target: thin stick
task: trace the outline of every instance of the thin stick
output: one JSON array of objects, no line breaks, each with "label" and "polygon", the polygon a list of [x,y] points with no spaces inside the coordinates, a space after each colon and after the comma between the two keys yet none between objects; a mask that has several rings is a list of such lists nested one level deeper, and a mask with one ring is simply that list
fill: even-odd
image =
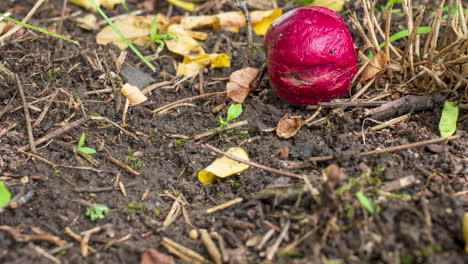
[{"label": "thin stick", "polygon": [[296,174],[272,168],[253,162],[242,159],[228,153],[224,152],[217,148],[211,145],[207,144],[203,145],[209,149],[217,153],[225,156],[229,158],[230,159],[255,167],[268,171],[282,175],[295,178],[303,179],[305,177],[302,175]]},{"label": "thin stick", "polygon": [[141,174],[118,160],[110,155],[106,158],[110,161],[121,168],[125,170],[131,174],[135,176],[139,176]]},{"label": "thin stick", "polygon": [[230,124],[228,126],[222,127],[218,127],[206,132],[194,136],[188,139],[190,139],[197,140],[217,134],[225,131],[243,126],[248,124],[248,122],[249,121],[245,120],[243,121],[242,121]]},{"label": "thin stick", "polygon": [[[435,144],[458,139],[462,136],[459,135],[455,135],[457,136],[453,136],[445,138],[440,138],[429,140],[413,143],[397,146],[380,149],[371,151],[363,152],[358,153],[357,155],[362,157],[391,152],[399,151],[412,148],[419,147],[431,144]],[[316,162],[331,160],[335,158],[335,157],[331,155],[329,156],[313,157],[309,159],[309,161]]]},{"label": "thin stick", "polygon": [[20,80],[17,74],[15,74],[15,79],[19,93],[23,103],[23,106],[25,115],[27,130],[29,141],[29,145],[32,152],[35,153],[37,152],[35,146],[34,142],[34,138],[32,128],[29,110],[28,107],[23,88],[22,87]]},{"label": "thin stick", "polygon": [[[86,122],[87,118],[82,118],[80,119],[75,121],[61,128],[55,130],[34,142],[34,146],[36,146],[47,141],[72,129],[81,125]],[[19,150],[24,151],[26,151],[30,149],[29,145],[20,148]]]},{"label": "thin stick", "polygon": [[152,114],[156,114],[167,108],[171,107],[174,105],[180,104],[180,103],[194,100],[210,96],[215,95],[226,94],[226,92],[215,92],[211,93],[208,93],[192,97],[182,99],[178,101],[171,103],[165,105],[157,109],[153,110],[152,109]]},{"label": "thin stick", "polygon": [[[42,4],[45,1],[43,0],[38,0],[31,10],[21,22],[24,23],[26,23],[33,15],[36,11]],[[22,28],[22,26],[17,24],[14,28],[10,30],[6,33],[4,35],[0,36],[0,43],[4,41],[6,39],[11,36],[15,33],[20,29]]]},{"label": "thin stick", "polygon": [[251,23],[250,17],[246,1],[244,0],[236,0],[241,10],[244,14],[246,20],[247,32],[247,43],[248,45],[246,54],[244,62],[244,67],[248,67],[250,59],[252,54],[253,40],[252,28]]},{"label": "thin stick", "polygon": [[222,210],[234,205],[243,201],[243,199],[241,198],[236,198],[229,201],[211,208],[205,210],[205,214],[211,214],[218,211]]}]

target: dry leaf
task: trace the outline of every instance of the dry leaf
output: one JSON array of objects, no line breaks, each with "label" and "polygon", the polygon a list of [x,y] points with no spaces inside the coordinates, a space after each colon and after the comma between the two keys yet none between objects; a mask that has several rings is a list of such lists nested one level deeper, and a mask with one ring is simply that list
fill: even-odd
[{"label": "dry leaf", "polygon": [[264,10],[272,9],[274,7],[273,5],[273,1],[261,0],[247,0],[247,4],[252,7],[257,9]]},{"label": "dry leaf", "polygon": [[[146,45],[150,40],[149,36],[151,29],[151,24],[155,16],[129,16],[122,19],[115,21],[114,24],[126,37],[129,40],[134,43],[138,43],[140,45]],[[97,44],[104,45],[109,43],[113,43],[121,49],[127,48],[127,46],[120,37],[110,26],[106,26],[97,34],[96,38]],[[158,26],[157,27],[160,32],[165,32],[169,24],[169,19],[162,14],[156,14]]]},{"label": "dry leaf", "polygon": [[166,255],[153,248],[149,248],[142,254],[141,264],[174,264],[176,263],[173,257],[171,256]]},{"label": "dry leaf", "polygon": [[248,95],[250,91],[250,85],[257,77],[261,70],[255,68],[249,67],[244,68],[233,72],[230,76],[230,82],[227,83],[226,88],[227,92],[227,96],[233,100],[239,103],[243,103]]},{"label": "dry leaf", "polygon": [[93,31],[91,30],[96,30],[99,28],[97,24],[97,17],[92,14],[88,14],[83,17],[78,18],[75,20],[78,24],[79,27],[83,29]]},{"label": "dry leaf", "polygon": [[[116,6],[115,5],[125,2],[125,0],[94,0],[97,6],[102,6],[109,9],[112,9]],[[92,3],[88,0],[70,0],[70,2],[74,4],[93,11],[97,11]]]},{"label": "dry leaf", "polygon": [[281,138],[287,139],[292,137],[295,136],[302,126],[302,122],[301,117],[297,116],[296,116],[289,118],[287,113],[284,117],[282,117],[278,123],[276,130],[277,136]]},{"label": "dry leaf", "polygon": [[[246,22],[244,14],[242,12],[234,11],[226,12],[215,15],[209,16],[189,16],[182,18],[180,24],[183,28],[188,29],[200,28],[210,26],[217,30],[221,29],[233,32],[238,32],[240,28],[246,26]],[[253,29],[257,35],[264,35],[270,24],[277,18],[282,15],[282,10],[278,8],[266,11],[254,11],[250,13],[251,20]]]},{"label": "dry leaf", "polygon": [[121,94],[130,101],[131,105],[136,105],[144,102],[148,99],[147,98],[138,87],[133,86],[127,83],[122,87],[121,92]]},{"label": "dry leaf", "polygon": [[370,62],[366,67],[363,72],[360,79],[360,83],[364,83],[369,80],[373,78],[384,71],[388,62],[388,59],[383,51],[379,51],[376,56],[372,58]]},{"label": "dry leaf", "polygon": [[[249,168],[249,165],[235,161],[226,157],[222,157],[217,159],[210,165],[203,170],[198,173],[198,179],[204,184],[211,184],[217,177],[224,178],[241,172]],[[247,161],[250,161],[247,152],[243,149],[239,147],[233,147],[228,149],[227,153]]]},{"label": "dry leaf", "polygon": [[345,0],[314,0],[312,5],[315,6],[319,6],[328,8],[336,12],[341,12],[343,9],[343,5],[344,7]]}]

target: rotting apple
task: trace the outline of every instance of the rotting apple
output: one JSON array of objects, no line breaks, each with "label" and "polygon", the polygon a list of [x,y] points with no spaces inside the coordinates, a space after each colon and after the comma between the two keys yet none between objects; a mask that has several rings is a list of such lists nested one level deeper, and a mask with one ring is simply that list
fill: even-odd
[{"label": "rotting apple", "polygon": [[339,15],[327,8],[315,6],[308,6],[289,11],[272,23],[265,36],[264,43],[266,51],[268,72],[272,87],[276,90],[279,97],[288,102],[295,105],[306,104],[313,105],[319,102],[327,102],[335,98],[341,97],[347,93],[351,82],[357,71],[357,58],[352,38],[347,26]]}]

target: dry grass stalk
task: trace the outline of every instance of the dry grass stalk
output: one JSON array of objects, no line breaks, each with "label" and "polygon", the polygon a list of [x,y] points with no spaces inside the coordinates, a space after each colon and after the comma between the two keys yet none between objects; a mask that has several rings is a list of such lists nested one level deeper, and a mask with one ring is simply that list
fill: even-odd
[{"label": "dry grass stalk", "polygon": [[[364,97],[369,99],[379,95],[382,91],[376,87],[389,86],[385,89],[398,98],[402,94],[415,94],[422,95],[440,91],[446,99],[456,101],[462,104],[468,102],[468,81],[466,77],[468,66],[468,28],[467,21],[468,13],[464,13],[461,0],[448,0],[449,10],[456,10],[456,12],[444,12],[443,8],[446,2],[445,0],[440,1],[436,11],[425,12],[425,7],[420,7],[415,14],[411,1],[405,0],[402,3],[403,10],[407,18],[406,26],[409,34],[405,45],[401,46],[401,50],[397,47],[399,43],[390,43],[390,35],[397,32],[391,32],[391,22],[390,11],[384,14],[384,21],[378,21],[373,11],[375,3],[368,0],[361,0],[364,13],[363,22],[359,21],[356,14],[352,14],[351,21],[356,30],[366,45],[363,49],[362,54],[369,47],[373,48],[376,55],[379,49],[379,41],[385,42],[384,53],[389,58],[389,63],[382,73],[374,80],[368,80],[362,85],[369,90],[358,89],[358,91],[352,98]],[[430,34],[418,34],[418,29],[424,26],[431,26]],[[381,28],[379,22],[385,25],[385,33]],[[368,64],[369,60],[364,59],[364,64]],[[368,89],[371,85],[377,89]],[[366,71],[360,71],[360,75]],[[364,22],[364,27],[360,24]]]}]

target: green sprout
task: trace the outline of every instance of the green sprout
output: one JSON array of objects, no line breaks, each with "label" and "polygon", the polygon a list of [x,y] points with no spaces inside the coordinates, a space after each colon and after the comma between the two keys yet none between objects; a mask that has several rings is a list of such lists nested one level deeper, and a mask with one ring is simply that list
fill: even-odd
[{"label": "green sprout", "polygon": [[125,159],[124,163],[132,168],[136,170],[138,170],[145,166],[145,164],[144,162],[139,160],[134,157],[134,154],[131,148],[129,146],[128,148],[128,154],[125,158]]},{"label": "green sprout", "polygon": [[178,38],[175,35],[171,34],[157,34],[157,17],[155,16],[152,21],[150,31],[150,41],[147,46],[148,46],[152,43],[154,43],[158,45],[158,50],[157,48],[156,54],[158,54],[165,48],[165,44],[164,40],[167,39],[174,39]]},{"label": "green sprout", "polygon": [[98,219],[104,219],[106,213],[107,214],[109,210],[110,209],[106,206],[101,204],[95,204],[87,208],[86,215],[86,216],[90,217],[91,220],[94,221]]},{"label": "green sprout", "polygon": [[0,210],[4,207],[9,203],[11,198],[11,194],[4,184],[3,181],[0,181]]},{"label": "green sprout", "polygon": [[47,72],[48,81],[50,82],[54,81],[58,79],[58,73],[60,69],[58,68],[52,68],[54,69],[49,69]]},{"label": "green sprout", "polygon": [[81,136],[76,149],[76,153],[92,154],[96,153],[96,150],[92,148],[86,147],[84,147],[85,139],[85,133],[83,132]]},{"label": "green sprout", "polygon": [[399,3],[403,2],[401,1],[403,0],[389,0],[387,3],[382,9],[388,9],[392,8],[394,4]]},{"label": "green sprout", "polygon": [[96,3],[94,0],[89,0],[96,9],[113,30],[117,33],[124,43],[131,48],[138,57],[147,64],[147,65],[152,71],[156,71],[156,67],[148,60],[145,57],[125,36],[113,23],[104,12]]},{"label": "green sprout", "polygon": [[221,116],[219,117],[220,127],[225,127],[230,123],[228,122],[240,116],[243,110],[242,108],[242,104],[233,104],[228,108],[226,120],[223,120],[223,118]]},{"label": "green sprout", "polygon": [[66,41],[79,45],[80,44],[76,41],[61,35],[51,32],[35,26],[28,24],[22,22],[7,16],[4,14],[0,13],[0,18],[2,17],[18,25],[35,30],[50,36],[65,40]]},{"label": "green sprout", "polygon": [[143,205],[136,203],[129,203],[125,209],[125,211],[129,214],[141,214],[149,210],[147,208]]},{"label": "green sprout", "polygon": [[362,207],[364,207],[366,209],[372,214],[376,211],[375,210],[373,207],[372,203],[365,195],[365,194],[360,191],[356,193],[356,196]]}]

